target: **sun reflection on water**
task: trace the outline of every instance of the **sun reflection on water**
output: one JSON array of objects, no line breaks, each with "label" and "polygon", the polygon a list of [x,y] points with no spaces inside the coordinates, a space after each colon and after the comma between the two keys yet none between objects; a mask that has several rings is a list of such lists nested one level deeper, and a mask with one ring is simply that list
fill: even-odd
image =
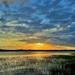
[{"label": "sun reflection on water", "polygon": [[43,57],[47,56],[45,57],[56,55],[70,55],[72,53],[64,53],[60,52],[62,53],[58,52],[59,53],[55,52],[48,52],[40,51],[42,52],[38,51],[39,52],[27,52],[29,53],[23,52],[24,53],[14,52],[16,53],[12,52],[1,55],[1,52],[0,54],[0,58],[3,57],[14,57],[18,56],[23,57],[23,56],[26,57],[30,56],[28,57],[35,57],[33,58],[38,57]]}]

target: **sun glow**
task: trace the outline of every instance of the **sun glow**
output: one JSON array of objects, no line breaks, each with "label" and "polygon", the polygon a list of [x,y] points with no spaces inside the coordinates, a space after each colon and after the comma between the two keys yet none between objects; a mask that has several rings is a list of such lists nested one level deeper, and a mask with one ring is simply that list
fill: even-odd
[{"label": "sun glow", "polygon": [[43,48],[44,46],[44,44],[42,43],[35,43],[34,45],[34,49],[38,49],[38,50]]},{"label": "sun glow", "polygon": [[36,43],[35,45],[39,47],[43,46],[45,44],[41,43]]}]

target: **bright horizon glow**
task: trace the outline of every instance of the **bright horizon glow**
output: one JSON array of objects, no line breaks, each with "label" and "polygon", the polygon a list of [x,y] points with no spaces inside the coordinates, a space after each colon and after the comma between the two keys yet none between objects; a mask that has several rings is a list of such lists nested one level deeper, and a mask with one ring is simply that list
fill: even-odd
[{"label": "bright horizon glow", "polygon": [[[0,49],[5,49],[5,50],[18,50],[18,49],[23,49],[23,50],[63,50],[64,49],[64,50],[75,50],[75,47],[69,47],[69,46],[51,45],[51,44],[47,44],[47,43],[41,43],[41,42],[38,43],[38,42],[37,43],[26,43],[26,42],[21,42],[21,41],[17,42],[18,39],[9,39],[9,40],[7,40],[2,38],[2,39],[0,39],[0,42],[1,44],[0,44]],[[1,42],[2,42],[2,43]]]},{"label": "bright horizon glow", "polygon": [[44,46],[44,44],[42,43],[34,43],[33,47],[34,45],[34,49],[37,49],[38,50],[43,48]]},{"label": "bright horizon glow", "polygon": [[16,50],[20,49],[27,50],[55,50],[53,49],[58,50],[64,50],[62,49],[67,50],[71,50],[69,49],[75,50],[75,47],[62,46],[58,45],[53,45],[45,43],[40,43],[42,42],[37,43],[39,42],[35,43],[31,43],[21,42],[22,41],[16,42],[19,40],[17,39],[11,39],[7,40],[2,38],[1,40],[0,38],[0,44],[1,42],[0,47],[0,49],[11,50]]},{"label": "bright horizon glow", "polygon": [[41,43],[36,43],[35,45],[39,47],[43,46],[45,44]]}]

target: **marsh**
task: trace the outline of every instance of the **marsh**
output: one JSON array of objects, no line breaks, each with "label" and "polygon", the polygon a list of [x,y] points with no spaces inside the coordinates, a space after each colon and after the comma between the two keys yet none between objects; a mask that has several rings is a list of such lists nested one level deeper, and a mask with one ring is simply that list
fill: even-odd
[{"label": "marsh", "polygon": [[66,52],[61,52],[63,53],[59,52],[47,52],[41,51],[43,52],[39,52],[33,51],[35,52],[30,52],[24,51],[26,52],[0,52],[0,75],[75,75],[75,71],[74,73],[75,68],[72,66],[75,66],[75,55],[74,53]]}]

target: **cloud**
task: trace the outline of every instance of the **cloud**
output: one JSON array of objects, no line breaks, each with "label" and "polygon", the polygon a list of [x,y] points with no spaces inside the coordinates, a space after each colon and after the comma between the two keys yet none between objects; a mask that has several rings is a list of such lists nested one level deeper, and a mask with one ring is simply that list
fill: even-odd
[{"label": "cloud", "polygon": [[0,21],[5,22],[5,18],[1,17],[0,20]]},{"label": "cloud", "polygon": [[39,39],[24,39],[24,36],[22,36],[23,41],[22,39],[21,41],[32,42],[36,41],[35,42],[41,41],[42,43],[45,39],[45,42],[51,44],[66,45],[71,46],[75,46],[75,44],[73,40],[75,40],[75,35],[74,37],[75,33],[75,1],[73,0],[40,0],[42,1],[38,0],[10,0],[4,1],[6,0],[0,0],[0,12],[4,13],[2,14],[0,14],[0,26],[1,24],[0,28],[1,32],[6,32],[8,31],[12,33],[12,34],[16,32],[19,38],[18,32],[19,33],[23,34],[21,35],[26,35],[26,36],[30,35],[29,37],[35,36]]},{"label": "cloud", "polygon": [[31,6],[31,2],[30,4],[28,0],[20,0],[22,1],[18,0],[0,0],[0,3],[5,5],[6,8],[9,8],[9,4],[12,4],[16,2],[17,3],[25,3],[27,5]]}]

